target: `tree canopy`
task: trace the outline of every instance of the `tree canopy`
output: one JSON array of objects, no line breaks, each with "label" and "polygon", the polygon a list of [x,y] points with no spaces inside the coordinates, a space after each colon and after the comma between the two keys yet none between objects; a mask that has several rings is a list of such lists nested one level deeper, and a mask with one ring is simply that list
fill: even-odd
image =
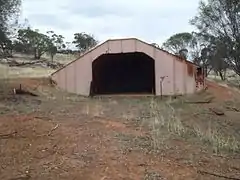
[{"label": "tree canopy", "polygon": [[196,26],[202,36],[210,43],[212,47],[215,47],[214,54],[215,60],[221,64],[227,63],[239,76],[240,74],[240,0],[209,0],[206,2],[201,0],[199,7],[199,13],[190,21],[192,25]]},{"label": "tree canopy", "polygon": [[227,68],[233,69],[236,73],[236,74],[240,75],[240,0],[201,0],[199,6],[199,10],[195,17],[190,20],[190,24],[191,24],[197,28],[197,32],[184,32],[175,34],[170,37],[167,41],[163,43],[163,48],[173,53],[189,59],[209,70],[213,70],[218,73],[219,73],[222,79],[225,79],[224,75],[223,75]]},{"label": "tree canopy", "polygon": [[20,9],[21,1],[22,0],[0,0],[0,38],[1,44],[7,40],[8,31],[9,27],[9,22],[13,16],[17,16]]},{"label": "tree canopy", "polygon": [[74,35],[74,39],[73,44],[75,44],[77,48],[78,48],[81,53],[84,52],[89,49],[97,45],[98,41],[95,39],[93,35],[85,33],[75,33]]},{"label": "tree canopy", "polygon": [[45,34],[41,33],[37,30],[32,30],[31,28],[28,28],[24,29],[20,29],[18,32],[18,37],[16,42],[15,40],[16,50],[17,50],[21,52],[29,53],[30,54],[34,54],[34,58],[39,60],[41,56],[45,53],[47,53],[51,55],[52,60],[53,60],[53,56],[57,53],[57,51],[61,49],[61,48],[65,48],[65,45],[63,39],[65,38],[61,35],[56,35],[53,31],[49,31]]},{"label": "tree canopy", "polygon": [[[0,0],[0,49],[1,55],[6,56],[11,56],[12,42],[10,38],[9,37],[11,20],[14,20],[13,16],[16,19],[17,19],[18,13],[20,10],[21,0]],[[18,21],[14,21],[16,22]]]},{"label": "tree canopy", "polygon": [[185,58],[187,58],[187,54],[190,47],[192,47],[193,43],[192,44],[193,39],[193,35],[192,34],[187,32],[182,32],[184,33],[178,33],[171,36],[167,41],[163,43],[163,49],[170,51],[170,52],[184,57]]}]

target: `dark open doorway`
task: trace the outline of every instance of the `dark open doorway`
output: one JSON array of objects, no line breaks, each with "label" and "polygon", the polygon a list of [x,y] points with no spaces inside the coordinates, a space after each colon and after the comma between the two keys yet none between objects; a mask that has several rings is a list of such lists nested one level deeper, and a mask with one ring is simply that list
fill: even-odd
[{"label": "dark open doorway", "polygon": [[91,95],[116,94],[155,94],[155,65],[154,59],[143,53],[138,52],[134,53],[128,53],[108,54],[104,54],[97,58],[92,64],[92,76],[91,91]]}]

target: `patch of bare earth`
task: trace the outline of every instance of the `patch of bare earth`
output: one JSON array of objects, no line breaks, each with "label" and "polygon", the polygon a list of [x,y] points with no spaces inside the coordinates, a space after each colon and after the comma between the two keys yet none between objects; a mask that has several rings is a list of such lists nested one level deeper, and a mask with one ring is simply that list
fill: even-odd
[{"label": "patch of bare earth", "polygon": [[194,169],[190,167],[181,167],[181,165],[168,159],[147,155],[142,152],[135,151],[123,153],[119,147],[118,142],[114,137],[112,133],[124,133],[136,135],[141,133],[129,128],[119,122],[115,122],[111,120],[100,119],[96,118],[88,121],[83,119],[79,120],[68,119],[63,122],[48,121],[36,118],[33,115],[16,117],[8,116],[1,117],[0,122],[1,136],[0,134],[1,148],[1,168],[0,173],[2,179],[26,178],[33,179],[117,179],[141,179],[148,170],[157,172],[163,177],[168,178],[173,177],[172,172],[181,179],[189,177],[193,177]]},{"label": "patch of bare earth", "polygon": [[[225,115],[217,115],[208,109],[217,105],[213,103],[206,105],[193,104],[189,105],[178,101],[172,100],[168,103],[148,98],[126,98],[122,97],[112,98],[98,98],[90,99],[64,93],[50,87],[47,81],[32,79],[23,79],[11,84],[11,88],[21,82],[23,86],[39,95],[38,97],[25,96],[19,95],[23,99],[9,102],[10,93],[7,99],[1,100],[0,133],[0,179],[6,180],[49,179],[112,180],[119,180],[123,179],[130,180],[172,180],[213,179],[240,178],[239,150],[238,144],[239,140],[238,131],[239,124],[238,115],[233,116],[229,108],[234,104],[228,104],[228,110],[224,101],[221,105]],[[10,107],[10,111],[3,110],[4,105]],[[235,141],[227,138],[234,134]],[[217,129],[225,136],[219,136]],[[17,101],[18,105],[14,106]]]}]

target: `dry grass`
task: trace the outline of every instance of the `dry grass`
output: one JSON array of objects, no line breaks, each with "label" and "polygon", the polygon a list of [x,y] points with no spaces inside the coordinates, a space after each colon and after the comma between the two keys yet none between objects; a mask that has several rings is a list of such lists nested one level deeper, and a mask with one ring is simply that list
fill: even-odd
[{"label": "dry grass", "polygon": [[[234,131],[228,131],[229,127],[224,127],[219,117],[211,113],[208,108],[204,109],[199,106],[186,103],[183,97],[179,99],[174,99],[160,100],[157,98],[137,100],[135,99],[130,99],[125,102],[118,101],[118,103],[114,103],[117,109],[123,102],[126,106],[121,113],[119,113],[121,119],[125,120],[133,124],[139,131],[143,132],[147,130],[149,136],[147,139],[140,136],[128,137],[122,134],[120,139],[126,139],[123,141],[128,141],[132,144],[137,143],[136,147],[148,146],[147,150],[154,152],[158,152],[164,148],[168,148],[168,142],[170,142],[174,139],[178,139],[190,144],[197,144],[206,148],[215,153],[222,153],[220,154],[229,153],[236,153],[240,151],[240,144],[238,136]],[[203,97],[208,96],[209,93],[197,95]],[[101,106],[109,106],[109,102],[105,103]],[[191,119],[186,119],[186,116]],[[210,119],[201,119],[203,118],[208,118]],[[103,103],[102,101],[97,103]],[[200,117],[196,116],[200,114]],[[211,120],[210,118],[216,118]],[[209,122],[215,122],[212,124]],[[130,140],[132,138],[135,140]]]},{"label": "dry grass", "polygon": [[[221,122],[217,122],[221,128],[214,126],[216,124],[207,124],[206,121],[202,121],[192,115],[199,112],[199,108],[190,105],[181,100],[175,99],[163,100],[147,98],[86,98],[63,92],[54,89],[43,85],[34,90],[43,95],[39,99],[40,104],[37,104],[37,100],[30,97],[22,98],[17,102],[12,102],[13,107],[7,112],[13,114],[13,110],[23,111],[15,117],[29,117],[29,121],[23,120],[30,125],[33,121],[30,116],[32,116],[44,119],[39,119],[39,125],[43,125],[51,119],[62,125],[50,136],[51,140],[51,146],[57,144],[56,149],[61,153],[64,148],[68,158],[63,157],[63,159],[69,167],[68,172],[72,171],[71,162],[76,163],[76,159],[70,162],[68,161],[75,150],[79,154],[83,151],[88,154],[84,156],[92,156],[91,152],[95,153],[92,164],[97,165],[98,168],[103,166],[102,159],[110,163],[105,166],[110,167],[113,163],[116,164],[122,163],[123,170],[116,166],[115,172],[126,173],[126,158],[129,162],[128,166],[137,170],[146,168],[144,179],[163,179],[161,175],[166,175],[160,171],[164,169],[174,174],[178,168],[181,169],[181,174],[188,173],[188,169],[182,170],[184,166],[180,163],[189,164],[192,166],[202,161],[209,160],[206,164],[200,165],[215,171],[214,158],[211,159],[212,151],[204,151],[211,149],[216,153],[229,152],[239,152],[239,139],[233,135],[226,136],[221,130],[228,129]],[[43,131],[48,131],[56,125],[46,124],[46,127],[42,127]],[[192,124],[185,119],[182,113],[189,113],[190,115]],[[34,125],[29,127],[29,136],[31,137],[33,127],[39,132],[38,126]],[[37,141],[31,139],[31,143],[36,142],[36,148],[41,143],[45,146],[45,141],[41,142]],[[61,161],[55,164],[59,167],[65,164]],[[26,139],[19,138],[17,141],[22,148],[21,141]],[[79,165],[75,163],[77,173],[79,173]],[[36,159],[36,168],[41,167]],[[17,120],[16,125],[20,125],[22,121]],[[221,164],[220,160],[215,160],[217,165]],[[17,154],[13,151],[9,158]],[[223,165],[226,170],[231,165]],[[4,105],[0,105],[0,110],[3,111]],[[37,169],[36,174],[44,170]],[[26,165],[20,162],[19,167]],[[4,118],[1,122],[8,123]],[[7,101],[6,107],[11,107]],[[41,161],[46,161],[51,159],[41,159]],[[51,163],[48,170],[52,168]],[[230,160],[225,160],[227,164]],[[32,153],[31,148],[28,152]],[[158,164],[156,167],[152,165]]]},{"label": "dry grass", "polygon": [[2,80],[1,79],[0,86],[0,94],[5,95],[9,93],[9,88],[10,90],[9,85],[9,79],[4,78],[6,79]]},{"label": "dry grass", "polygon": [[[10,67],[6,65],[0,64],[0,78],[4,79],[7,78],[26,77],[46,77],[48,76],[56,70],[50,68],[44,67]],[[72,61],[77,58],[73,55],[69,54],[57,54],[53,60],[63,64],[66,64]],[[26,62],[33,61],[31,56],[28,55],[16,54],[14,58],[12,58],[16,61],[21,62]],[[47,61],[51,61],[49,57],[45,55],[41,58]]]},{"label": "dry grass", "polygon": [[217,131],[217,129],[211,127],[209,124],[207,129],[200,128],[202,127],[198,125],[196,125],[192,128],[194,129],[194,133],[201,141],[210,145],[211,145],[212,149],[213,149],[214,153],[220,153],[223,151],[231,152],[235,153],[239,151],[240,149],[240,144],[235,137],[236,136],[227,136]]},{"label": "dry grass", "polygon": [[[158,149],[162,147],[166,140],[170,140],[173,136],[177,137],[192,138],[197,138],[197,140],[206,144],[212,148],[214,152],[218,153],[223,151],[234,152],[238,152],[240,149],[240,144],[238,140],[235,136],[227,136],[221,133],[221,131],[215,127],[209,125],[208,128],[202,127],[198,124],[191,125],[190,127],[183,123],[180,112],[175,109],[181,107],[186,106],[182,101],[174,100],[170,99],[166,101],[159,101],[155,99],[148,100],[143,102],[137,101],[137,107],[140,107],[144,102],[144,110],[147,115],[146,116],[129,108],[128,110],[123,111],[120,115],[122,119],[129,121],[136,120],[136,119],[140,120],[140,130],[144,128],[147,124],[151,131],[151,143],[154,149]],[[7,86],[7,82],[9,78],[24,77],[40,77],[49,76],[54,70],[47,68],[31,68],[9,67],[5,65],[0,65],[0,78],[6,79],[5,84],[1,82],[1,86]],[[100,117],[105,116],[105,112],[107,106],[111,106],[116,106],[120,105],[119,101],[115,100],[109,101],[107,105],[99,100],[95,100],[84,103],[83,107],[81,110],[82,114],[87,116],[94,117]],[[60,61],[62,63],[67,63],[75,58],[71,55],[57,55],[55,59],[56,61]],[[42,89],[39,86],[38,90],[44,95],[50,94],[47,90]],[[53,93],[48,99],[57,99]],[[186,107],[183,111],[187,111]]]},{"label": "dry grass", "polygon": [[151,135],[152,143],[154,150],[156,150],[161,149],[161,148],[167,139],[169,139],[173,135],[182,136],[186,133],[186,129],[183,125],[181,120],[180,117],[175,110],[169,103],[157,102],[155,100],[151,100],[149,105],[150,117],[151,118],[143,120],[143,124],[148,123],[151,130]]},{"label": "dry grass", "polygon": [[[230,85],[235,86],[239,88],[240,86],[240,76],[238,76],[235,72],[231,70],[227,70],[226,75],[226,79],[225,83],[229,84]],[[208,78],[218,82],[223,83],[223,81],[222,81],[220,76],[217,76],[214,72],[210,72],[210,75],[209,73]]]},{"label": "dry grass", "polygon": [[164,176],[161,176],[158,172],[150,171],[146,171],[145,173],[144,180],[164,180],[166,179],[162,177]]},{"label": "dry grass", "polygon": [[104,115],[104,109],[103,105],[99,102],[93,103],[89,102],[91,103],[86,103],[83,108],[82,110],[82,114],[90,117],[100,117]]},{"label": "dry grass", "polygon": [[55,58],[54,56],[54,61],[56,61],[62,64],[66,64],[76,59],[78,56],[70,54],[56,54]]},{"label": "dry grass", "polygon": [[125,112],[121,114],[121,118],[128,121],[130,120],[134,120],[137,116],[138,117],[136,113],[132,111],[128,111],[130,112]]},{"label": "dry grass", "polygon": [[190,125],[192,124],[185,125],[182,120],[179,112],[170,103],[164,102],[158,102],[155,100],[151,100],[149,103],[149,108],[150,118],[142,118],[141,124],[142,128],[147,124],[151,131],[151,138],[152,142],[151,143],[154,150],[158,150],[162,148],[166,141],[171,139],[175,137],[179,138],[183,138],[190,141],[196,140],[204,144],[212,149],[214,153],[225,153],[223,152],[234,153],[239,152],[240,148],[240,143],[234,135],[230,136],[226,135],[214,126],[208,125],[208,128],[201,128],[201,126],[196,124]]},{"label": "dry grass", "polygon": [[20,77],[18,78],[25,77],[47,77],[52,73],[56,70],[54,70],[49,68],[44,68],[38,67],[34,68],[26,67],[9,67],[6,65],[1,65],[0,63],[0,78],[4,79],[9,78],[13,78]]}]

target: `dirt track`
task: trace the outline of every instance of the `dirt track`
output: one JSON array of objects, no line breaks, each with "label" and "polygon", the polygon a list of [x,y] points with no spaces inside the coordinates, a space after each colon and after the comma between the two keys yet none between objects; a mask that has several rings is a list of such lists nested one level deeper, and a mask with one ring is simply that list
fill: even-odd
[{"label": "dirt track", "polygon": [[[151,134],[148,127],[140,125],[133,114],[126,116],[129,112],[143,111],[146,107],[146,100],[134,98],[131,101],[135,103],[130,105],[129,99],[118,98],[116,99],[92,100],[71,96],[65,99],[60,98],[64,94],[59,94],[59,97],[49,99],[43,96],[37,98],[31,97],[24,97],[18,98],[13,101],[6,100],[1,102],[0,131],[0,179],[6,180],[15,179],[32,179],[36,180],[55,179],[106,180],[119,180],[123,179],[130,180],[181,179],[185,180],[200,179],[221,179],[218,177],[197,172],[201,170],[234,177],[240,177],[240,172],[239,155],[226,154],[220,155],[213,154],[206,145],[199,143],[194,143],[183,138],[174,136],[167,139],[157,152],[152,151]],[[28,81],[27,85],[36,87],[35,81]],[[4,104],[8,104],[8,107],[3,108]],[[239,123],[234,120],[230,123]],[[49,92],[47,87],[44,92]],[[143,105],[139,105],[140,100]]]}]

